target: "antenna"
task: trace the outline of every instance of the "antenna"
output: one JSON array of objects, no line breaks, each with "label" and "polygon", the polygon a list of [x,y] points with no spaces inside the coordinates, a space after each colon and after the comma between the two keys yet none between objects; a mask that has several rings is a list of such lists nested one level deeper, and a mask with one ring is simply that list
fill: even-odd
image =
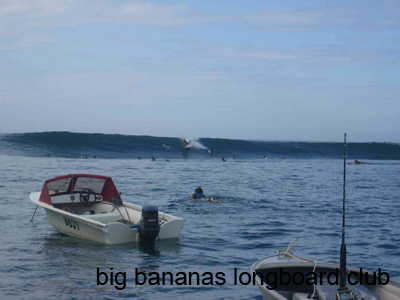
[{"label": "antenna", "polygon": [[346,137],[346,133],[344,133],[344,156],[343,163],[344,161],[343,178],[343,197],[342,220],[342,242],[340,252],[340,270],[339,275],[340,279],[339,283],[339,287],[336,293],[336,300],[345,299],[355,299],[354,294],[347,288],[346,283],[346,268],[347,264],[346,259],[346,255],[345,232],[345,212],[346,194],[345,190],[346,176],[346,162],[347,150]]},{"label": "antenna", "polygon": [[346,137],[346,133],[344,133],[344,157],[343,162],[344,160],[343,182],[343,198],[342,219],[342,241],[340,253],[340,281],[339,290],[346,290],[346,254],[345,233],[345,207],[346,195],[345,191],[346,175],[346,158],[347,152]]}]

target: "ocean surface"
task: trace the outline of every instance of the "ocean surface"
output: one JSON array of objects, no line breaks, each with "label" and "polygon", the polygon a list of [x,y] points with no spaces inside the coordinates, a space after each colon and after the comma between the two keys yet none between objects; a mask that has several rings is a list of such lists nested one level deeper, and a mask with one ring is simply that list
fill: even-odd
[{"label": "ocean surface", "polygon": [[[192,140],[198,144],[184,153],[180,139],[133,137],[142,141],[148,139],[151,146],[161,141],[161,150],[136,144],[130,148],[117,150],[118,137],[106,136],[111,144],[104,143],[96,148],[91,140],[85,148],[81,141],[76,144],[65,138],[53,143],[46,139],[47,134],[2,135],[0,162],[0,299],[258,299],[262,299],[257,287],[252,285],[234,284],[234,268],[238,273],[249,272],[250,266],[258,260],[275,254],[278,248],[286,247],[295,237],[300,241],[293,251],[297,255],[334,263],[339,262],[343,160],[343,145],[332,143],[315,143],[251,142],[227,140]],[[159,210],[185,219],[185,224],[179,240],[157,242],[154,250],[134,243],[119,245],[105,245],[69,237],[58,232],[48,223],[43,209],[39,207],[31,223],[35,207],[29,200],[29,192],[40,191],[45,180],[70,173],[85,173],[111,176],[125,201],[141,205],[150,204],[157,205]],[[379,267],[389,273],[391,279],[400,280],[400,165],[396,144],[350,144],[347,151],[355,158],[368,160],[372,165],[347,165],[347,233],[348,265],[377,271]],[[225,285],[135,285],[135,268],[142,272],[172,272],[225,273]],[[115,284],[97,285],[97,267],[103,272],[126,272],[126,287],[118,291]],[[207,195],[221,198],[222,203],[199,202],[187,199],[199,185]],[[207,154],[209,148],[227,157],[227,162],[221,162],[221,156]],[[242,150],[250,144],[260,147],[258,151]],[[102,159],[83,159],[84,155],[97,155]],[[130,137],[122,136],[121,144],[125,145]],[[142,160],[132,159],[139,155],[143,156]],[[274,149],[267,153],[268,144]],[[305,151],[306,145],[315,150]],[[239,160],[232,160],[232,152]],[[150,156],[158,156],[153,163]],[[375,153],[374,147],[383,151]],[[48,133],[66,135],[71,133]]]}]

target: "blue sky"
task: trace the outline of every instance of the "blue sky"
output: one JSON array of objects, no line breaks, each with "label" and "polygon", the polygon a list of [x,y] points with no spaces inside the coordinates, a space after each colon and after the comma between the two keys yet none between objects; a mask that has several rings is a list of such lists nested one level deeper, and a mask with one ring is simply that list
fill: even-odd
[{"label": "blue sky", "polygon": [[400,1],[381,0],[347,1],[209,1],[164,1],[130,0],[121,1],[49,0],[0,1],[0,133],[57,130],[145,135],[277,140],[340,141],[345,130],[353,141],[383,141],[400,142]]}]

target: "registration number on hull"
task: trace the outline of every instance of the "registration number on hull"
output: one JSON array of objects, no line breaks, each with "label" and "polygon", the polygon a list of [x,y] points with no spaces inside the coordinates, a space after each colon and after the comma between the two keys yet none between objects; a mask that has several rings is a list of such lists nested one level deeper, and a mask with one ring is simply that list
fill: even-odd
[{"label": "registration number on hull", "polygon": [[76,230],[80,230],[79,228],[79,224],[75,221],[64,216],[63,216],[65,223],[65,225]]}]

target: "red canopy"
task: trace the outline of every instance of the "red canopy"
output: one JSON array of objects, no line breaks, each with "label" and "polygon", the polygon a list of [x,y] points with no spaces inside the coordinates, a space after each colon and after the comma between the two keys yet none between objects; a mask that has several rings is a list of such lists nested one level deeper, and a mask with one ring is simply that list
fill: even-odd
[{"label": "red canopy", "polygon": [[104,201],[112,202],[113,197],[118,197],[119,193],[111,177],[87,174],[69,174],[71,175],[66,175],[47,180],[45,181],[39,201],[43,202],[47,204],[52,205],[51,197],[57,195],[70,194],[80,192],[84,189],[91,189],[97,194],[101,195]]}]

